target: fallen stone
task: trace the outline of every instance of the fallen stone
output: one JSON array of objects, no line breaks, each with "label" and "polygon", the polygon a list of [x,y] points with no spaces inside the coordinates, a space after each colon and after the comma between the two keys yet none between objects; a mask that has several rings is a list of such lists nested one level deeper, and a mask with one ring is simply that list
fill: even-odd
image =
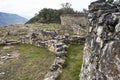
[{"label": "fallen stone", "polygon": [[45,76],[44,80],[56,80],[56,78],[63,72],[59,69],[57,70],[52,72],[48,72]]}]

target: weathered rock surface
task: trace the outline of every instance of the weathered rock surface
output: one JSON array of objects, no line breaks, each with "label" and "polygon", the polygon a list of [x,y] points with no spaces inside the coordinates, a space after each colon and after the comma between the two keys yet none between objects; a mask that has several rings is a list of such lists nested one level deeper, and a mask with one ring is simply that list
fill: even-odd
[{"label": "weathered rock surface", "polygon": [[107,3],[105,2],[98,1],[91,3],[89,7],[89,13],[88,18],[89,24],[88,28],[88,33],[84,49],[83,63],[80,75],[80,80],[120,80],[120,24],[116,15],[114,14],[120,10],[116,7],[120,7],[119,6]]},{"label": "weathered rock surface", "polygon": [[87,19],[83,13],[79,14],[71,14],[73,15],[68,14],[64,15],[66,14],[60,16],[61,21],[61,25],[70,25],[74,24],[81,25],[79,24],[84,25],[88,24],[87,23]]}]

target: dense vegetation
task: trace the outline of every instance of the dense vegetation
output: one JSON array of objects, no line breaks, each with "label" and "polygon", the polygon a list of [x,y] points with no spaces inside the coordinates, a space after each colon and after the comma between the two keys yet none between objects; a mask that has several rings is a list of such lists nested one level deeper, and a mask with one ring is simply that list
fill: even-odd
[{"label": "dense vegetation", "polygon": [[63,4],[62,3],[62,8],[57,10],[57,9],[43,8],[38,14],[34,14],[36,15],[27,22],[28,23],[33,23],[37,22],[40,23],[60,23],[60,16],[64,14],[79,14],[79,12],[73,10],[73,8],[71,8],[71,4],[67,3]]}]

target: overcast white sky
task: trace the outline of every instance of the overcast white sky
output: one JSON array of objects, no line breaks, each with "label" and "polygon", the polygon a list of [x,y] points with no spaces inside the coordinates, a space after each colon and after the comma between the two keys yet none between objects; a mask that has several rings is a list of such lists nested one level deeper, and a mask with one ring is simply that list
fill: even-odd
[{"label": "overcast white sky", "polygon": [[90,3],[90,2],[95,1],[97,0],[0,0],[0,12],[4,12],[13,13],[20,15],[24,17],[29,18],[33,17],[35,13],[38,13],[41,9],[46,8],[60,9],[61,7],[61,3],[65,3],[68,2],[72,4],[72,8],[75,10],[80,11],[84,10],[82,9],[84,8],[88,9],[87,8]]}]

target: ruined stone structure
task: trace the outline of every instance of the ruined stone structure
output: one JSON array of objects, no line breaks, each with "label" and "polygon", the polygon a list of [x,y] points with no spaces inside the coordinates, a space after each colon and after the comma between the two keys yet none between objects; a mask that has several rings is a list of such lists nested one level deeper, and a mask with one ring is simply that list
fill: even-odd
[{"label": "ruined stone structure", "polygon": [[[38,47],[43,46],[41,47],[46,47],[49,51],[54,52],[56,57],[53,63],[50,67],[48,72],[46,74],[44,78],[44,80],[56,80],[58,76],[62,73],[62,70],[64,66],[66,57],[67,57],[67,45],[57,39],[54,38],[56,35],[54,32],[46,31],[42,32],[44,31],[35,31],[37,32],[33,32],[31,35],[27,36],[21,38],[20,40],[22,44],[30,44],[34,45]],[[47,35],[51,35],[54,39],[52,39],[48,37],[48,39],[40,39],[43,38],[39,36],[45,36]]]},{"label": "ruined stone structure", "polygon": [[[76,34],[80,36],[80,35],[84,34],[85,30],[81,28],[85,28],[87,25],[87,19],[85,15],[86,14],[80,13],[82,14],[68,14],[60,16],[61,22],[61,27],[60,32],[64,34],[67,33],[72,34]],[[76,29],[77,27],[77,31]],[[78,28],[79,28],[79,29],[78,30]]]},{"label": "ruined stone structure", "polygon": [[74,24],[81,25],[79,24],[84,25],[88,24],[87,23],[87,18],[83,15],[85,14],[80,13],[82,14],[73,14],[75,15],[71,14],[73,15],[68,14],[60,16],[61,21],[61,25],[70,25]]},{"label": "ruined stone structure", "polygon": [[20,24],[16,24],[14,25],[10,25],[6,26],[1,30],[0,31],[0,35],[4,36],[7,35],[5,36],[10,35],[14,36],[27,34],[27,30],[28,30],[24,25]]},{"label": "ruined stone structure", "polygon": [[71,27],[73,31],[74,34],[77,35],[81,36],[82,37],[86,37],[87,32],[86,29],[82,28],[83,27],[75,24],[74,24],[72,25],[71,26]]},{"label": "ruined stone structure", "polygon": [[[65,60],[67,56],[67,51],[66,50],[67,46],[63,43],[59,41],[55,40],[53,40],[51,45],[48,44],[48,49],[53,52],[55,53],[56,57],[52,65],[51,65],[49,69],[51,71],[48,71],[44,78],[44,80],[56,80],[58,76],[62,73],[62,69],[63,69],[65,64]],[[51,47],[53,48],[50,48]]]},{"label": "ruined stone structure", "polygon": [[[16,26],[11,26],[11,28],[9,27],[7,27],[3,30],[6,32],[0,32],[2,33],[6,33],[7,31],[11,31],[11,32],[8,33],[13,33],[11,29],[16,30],[21,32],[19,33],[26,32],[27,32],[27,35],[21,36],[18,37],[20,38],[16,40],[12,40],[6,37],[1,37],[0,40],[0,45],[9,45],[24,44],[29,44],[33,45],[37,47],[42,47],[46,48],[50,51],[54,53],[56,57],[55,58],[54,62],[51,65],[48,72],[47,71],[44,77],[44,80],[56,80],[60,74],[61,74],[63,69],[65,66],[65,61],[67,57],[70,57],[67,54],[67,47],[66,43],[71,44],[79,44],[84,42],[85,41],[85,37],[77,36],[71,36],[68,34],[67,34],[63,36],[58,36],[55,31],[49,30],[33,30],[30,26],[30,28],[26,26],[20,27],[21,26],[14,27]],[[73,24],[74,32],[77,32],[77,28],[79,28],[75,25],[76,26],[75,28]],[[10,55],[6,56],[2,57],[6,59],[10,58],[12,58],[8,56]],[[24,31],[24,27],[25,29],[27,31]],[[8,34],[11,35],[13,34]],[[39,27],[38,25],[37,27]]]},{"label": "ruined stone structure", "polygon": [[88,19],[89,23],[88,28],[88,32],[86,41],[84,49],[83,62],[81,71],[80,76],[80,80],[120,80],[120,24],[116,15],[116,13],[120,11],[119,9],[120,7],[116,5],[105,2],[103,2],[99,0],[100,1],[92,2],[89,6],[89,12]]},{"label": "ruined stone structure", "polygon": [[54,39],[53,38],[58,35],[57,34],[55,31],[53,31],[45,30],[47,31],[41,30],[37,31],[34,32],[38,35],[35,36],[39,39],[44,40]]}]

